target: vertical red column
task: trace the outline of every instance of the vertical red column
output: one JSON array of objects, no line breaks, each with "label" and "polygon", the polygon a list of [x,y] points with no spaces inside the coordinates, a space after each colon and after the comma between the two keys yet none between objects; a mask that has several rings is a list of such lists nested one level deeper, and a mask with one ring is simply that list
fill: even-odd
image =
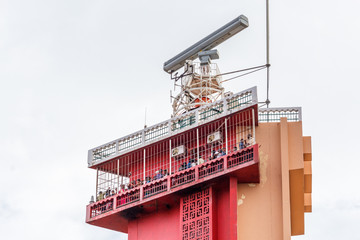
[{"label": "vertical red column", "polygon": [[229,221],[230,239],[228,240],[237,240],[237,179],[234,177],[230,177],[229,182],[230,180],[229,197],[229,209],[230,207],[229,216]]}]

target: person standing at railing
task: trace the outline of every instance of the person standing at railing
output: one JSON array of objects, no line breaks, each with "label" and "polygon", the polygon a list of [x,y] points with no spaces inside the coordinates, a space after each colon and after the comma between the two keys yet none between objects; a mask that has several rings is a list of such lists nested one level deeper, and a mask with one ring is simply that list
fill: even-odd
[{"label": "person standing at railing", "polygon": [[218,152],[221,151],[221,149],[219,149],[219,151],[215,151],[214,155],[214,159],[218,158],[220,153]]},{"label": "person standing at railing", "polygon": [[158,169],[155,173],[157,175],[154,176],[154,180],[158,180],[158,179],[162,178],[162,175]]},{"label": "person standing at railing", "polygon": [[221,147],[217,152],[218,152],[218,157],[222,156],[223,154]]},{"label": "person standing at railing", "polygon": [[136,183],[136,182],[134,179],[132,182],[128,184],[128,189],[131,189],[135,187]]},{"label": "person standing at railing", "polygon": [[105,198],[109,197],[111,194],[111,190],[109,186],[105,193]]},{"label": "person standing at railing", "polygon": [[199,159],[199,165],[203,164],[205,162],[203,158],[200,156]]},{"label": "person standing at railing", "polygon": [[186,169],[187,169],[191,168],[192,164],[192,159],[189,159],[188,163],[187,164]]},{"label": "person standing at railing", "polygon": [[241,139],[239,145],[240,150],[245,148],[245,143],[243,139]]},{"label": "person standing at railing", "polygon": [[218,152],[219,152],[218,156],[222,156],[226,155],[226,151],[224,147],[223,149],[219,149]]},{"label": "person standing at railing", "polygon": [[137,187],[141,186],[142,185],[142,181],[139,179],[137,179],[136,186]]},{"label": "person standing at railing", "polygon": [[104,199],[104,193],[101,191],[99,191],[99,193],[97,197],[96,201],[99,201]]},{"label": "person standing at railing", "polygon": [[180,171],[185,170],[187,166],[187,164],[188,163],[184,162],[180,165],[179,170]]},{"label": "person standing at railing", "polygon": [[251,134],[250,132],[247,136],[246,144],[246,148],[247,147],[254,145],[254,139]]},{"label": "person standing at railing", "polygon": [[122,183],[122,185],[120,185],[120,189],[118,193],[120,194],[125,192],[125,187]]}]

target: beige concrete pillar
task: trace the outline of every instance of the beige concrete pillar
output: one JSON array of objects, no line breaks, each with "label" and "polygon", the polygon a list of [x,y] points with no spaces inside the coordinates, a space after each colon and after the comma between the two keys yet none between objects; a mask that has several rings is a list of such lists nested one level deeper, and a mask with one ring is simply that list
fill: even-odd
[{"label": "beige concrete pillar", "polygon": [[283,240],[291,240],[291,225],[290,204],[290,197],[289,174],[289,157],[288,148],[289,150],[288,141],[288,125],[287,118],[281,118],[280,123],[280,134],[281,156],[281,171],[282,193],[282,209],[283,231]]}]

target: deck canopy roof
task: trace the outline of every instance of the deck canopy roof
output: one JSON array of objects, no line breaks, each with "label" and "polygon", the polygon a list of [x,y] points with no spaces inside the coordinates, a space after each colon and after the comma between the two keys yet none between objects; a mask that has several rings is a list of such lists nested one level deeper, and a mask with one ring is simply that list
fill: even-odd
[{"label": "deck canopy roof", "polygon": [[[107,161],[134,151],[171,137],[190,130],[218,119],[220,119],[232,114],[251,107],[257,108],[258,99],[257,98],[257,87],[253,87],[235,94],[234,94],[215,102],[186,113],[155,125],[145,128],[144,129],[134,133],[99,146],[88,151],[88,167],[93,168]],[[258,114],[255,117],[257,123]]]}]

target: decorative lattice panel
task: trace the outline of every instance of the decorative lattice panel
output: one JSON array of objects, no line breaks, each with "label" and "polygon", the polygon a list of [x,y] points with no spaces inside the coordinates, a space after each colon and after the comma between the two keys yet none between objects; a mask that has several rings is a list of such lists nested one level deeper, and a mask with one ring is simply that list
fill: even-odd
[{"label": "decorative lattice panel", "polygon": [[181,199],[180,212],[181,239],[184,240],[196,239],[197,240],[212,240],[212,203],[211,199],[212,195],[212,187],[206,189],[189,195]]}]

